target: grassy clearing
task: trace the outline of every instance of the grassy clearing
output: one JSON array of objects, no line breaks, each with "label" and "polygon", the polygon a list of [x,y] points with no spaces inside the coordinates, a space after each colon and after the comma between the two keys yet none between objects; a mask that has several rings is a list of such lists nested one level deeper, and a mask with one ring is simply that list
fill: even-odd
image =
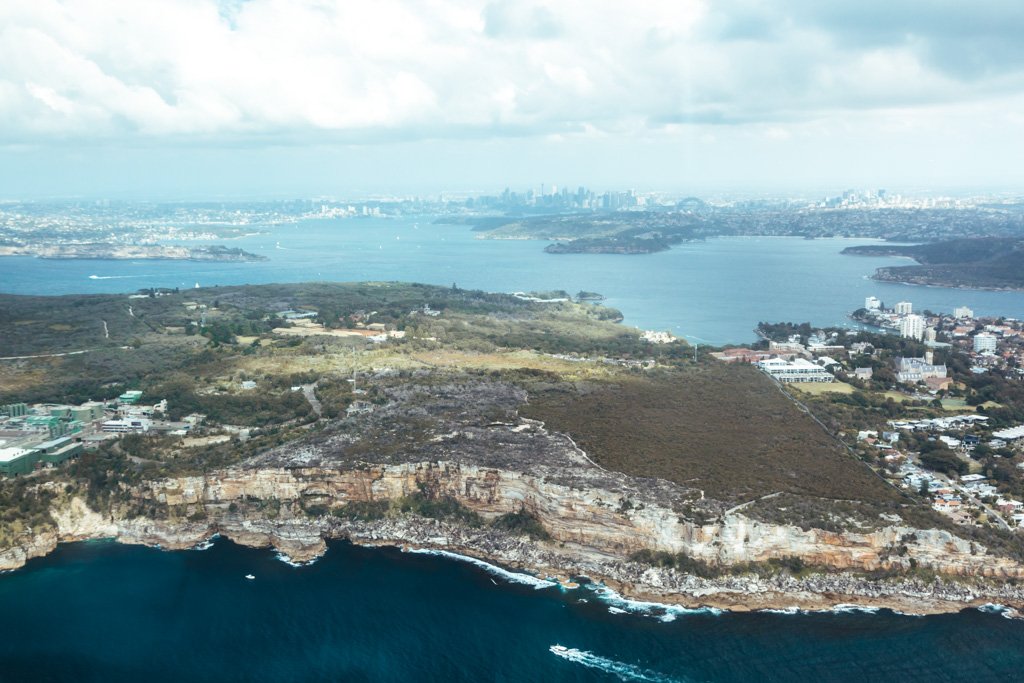
[{"label": "grassy clearing", "polygon": [[850,385],[840,382],[825,383],[819,382],[799,382],[795,383],[790,383],[788,386],[801,392],[813,395],[819,395],[832,393],[849,394],[853,393],[856,389]]}]

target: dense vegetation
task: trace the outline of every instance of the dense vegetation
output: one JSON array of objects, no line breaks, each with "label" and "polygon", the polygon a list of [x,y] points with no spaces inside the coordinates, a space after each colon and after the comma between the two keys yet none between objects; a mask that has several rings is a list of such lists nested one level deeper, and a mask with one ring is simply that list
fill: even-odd
[{"label": "dense vegetation", "polygon": [[972,239],[961,239],[910,246],[875,245],[844,248],[843,253],[875,256],[884,255],[908,256],[918,261],[920,265],[879,268],[875,275],[876,279],[910,282],[942,286],[988,288],[1024,288],[1024,239],[987,237]]},{"label": "dense vegetation", "polygon": [[707,496],[736,504],[781,491],[832,499],[856,498],[874,502],[892,502],[895,492],[786,398],[766,377],[751,367],[710,364],[697,368],[611,382],[555,386],[531,394],[530,403],[523,412],[571,435],[601,466],[639,476],[658,477],[703,490]]}]

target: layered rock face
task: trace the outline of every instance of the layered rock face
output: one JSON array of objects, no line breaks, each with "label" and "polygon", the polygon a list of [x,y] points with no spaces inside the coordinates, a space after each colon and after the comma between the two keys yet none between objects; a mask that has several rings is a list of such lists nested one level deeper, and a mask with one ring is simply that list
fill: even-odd
[{"label": "layered rock face", "polygon": [[[322,550],[323,539],[355,532],[333,517],[311,518],[301,512],[303,500],[342,506],[350,502],[391,500],[423,490],[452,498],[487,519],[524,509],[536,516],[553,539],[544,545],[573,547],[573,553],[594,559],[622,560],[641,548],[683,554],[719,567],[793,556],[810,565],[866,571],[909,567],[912,558],[918,566],[944,574],[970,576],[1024,577],[1024,566],[1007,559],[986,554],[983,550],[944,531],[891,526],[865,533],[837,533],[766,524],[734,512],[711,524],[697,525],[658,501],[646,499],[643,490],[625,490],[626,477],[615,490],[573,487],[530,474],[449,462],[425,462],[347,470],[316,468],[286,469],[232,469],[214,475],[151,482],[141,495],[172,506],[207,510],[208,523],[184,525],[126,520],[118,523],[118,537],[170,546],[191,545],[216,531],[251,544],[253,535],[265,536],[257,545],[272,545],[287,553],[304,557]],[[250,512],[229,512],[232,502],[237,510],[253,501],[279,500],[278,518],[270,520]]]},{"label": "layered rock face", "polygon": [[[600,469],[565,436],[548,433],[541,424],[524,421],[449,434],[435,447],[445,458],[412,462],[367,462],[342,453],[330,442],[283,449],[240,466],[200,476],[149,481],[130,492],[139,501],[168,510],[168,518],[101,516],[76,498],[54,511],[57,532],[38,535],[31,545],[0,554],[0,568],[12,568],[53,549],[57,542],[93,538],[114,538],[122,542],[186,549],[218,533],[244,545],[275,548],[296,561],[310,560],[325,551],[327,539],[346,538],[358,543],[390,544],[451,550],[534,571],[600,578],[633,594],[692,602],[698,596],[760,592],[872,595],[872,583],[799,583],[729,578],[705,581],[671,569],[649,568],[628,560],[633,552],[644,549],[682,554],[718,567],[794,557],[809,565],[852,570],[926,568],[951,577],[1024,578],[1024,566],[940,530],[916,530],[896,524],[861,533],[838,533],[763,523],[734,511],[702,525],[679,512],[701,493],[665,481],[640,479]],[[416,493],[452,499],[487,520],[522,509],[532,514],[552,537],[549,541],[535,542],[484,526],[479,529],[408,516],[367,520],[322,513],[353,503],[394,500]],[[988,593],[971,589],[961,595],[944,591],[942,600],[971,602],[995,593],[1011,604],[1023,597],[995,581]],[[509,453],[519,453],[518,468],[509,467]]]}]

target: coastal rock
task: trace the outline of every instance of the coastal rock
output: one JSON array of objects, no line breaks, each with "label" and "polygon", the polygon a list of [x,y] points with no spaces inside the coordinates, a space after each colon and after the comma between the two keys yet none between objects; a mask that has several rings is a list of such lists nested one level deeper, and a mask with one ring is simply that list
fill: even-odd
[{"label": "coastal rock", "polygon": [[[680,514],[678,505],[694,499],[694,491],[665,481],[633,478],[599,468],[566,437],[549,434],[537,423],[524,423],[505,433],[500,448],[515,450],[525,439],[538,459],[528,468],[512,469],[488,443],[489,433],[481,429],[445,459],[390,463],[342,460],[323,448],[304,446],[291,461],[286,447],[271,457],[259,456],[244,464],[202,476],[184,476],[144,482],[128,492],[139,510],[157,504],[169,512],[165,518],[130,517],[116,509],[111,516],[99,515],[78,498],[63,501],[52,513],[58,529],[0,555],[0,567],[12,568],[52,550],[57,542],[100,537],[176,549],[190,548],[218,534],[250,547],[272,547],[293,562],[306,562],[323,554],[330,539],[446,550],[546,575],[590,577],[629,595],[685,604],[756,608],[796,605],[808,609],[844,602],[897,606],[904,611],[943,611],[985,601],[1024,606],[1024,592],[1004,580],[1024,577],[1024,566],[944,531],[915,529],[896,524],[869,531],[840,533],[762,522],[733,511],[704,524]],[[480,527],[407,515],[370,517],[344,515],[344,505],[399,500],[415,494],[451,500],[488,521],[508,513],[526,511],[542,525],[551,540],[539,542],[485,525]],[[822,572],[798,579],[786,573],[765,577],[749,574],[703,578],[667,567],[652,567],[628,559],[638,549],[680,554],[718,569],[773,560],[797,560]],[[908,569],[914,566],[934,572],[939,578],[927,584],[913,578],[869,581],[852,573]]]}]

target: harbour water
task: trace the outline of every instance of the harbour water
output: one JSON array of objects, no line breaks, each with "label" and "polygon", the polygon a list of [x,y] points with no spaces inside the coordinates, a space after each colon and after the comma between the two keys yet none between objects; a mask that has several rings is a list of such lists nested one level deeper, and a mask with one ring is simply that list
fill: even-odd
[{"label": "harbour water", "polygon": [[432,217],[396,219],[337,220],[321,219],[261,228],[268,232],[234,240],[227,244],[268,257],[267,261],[243,263],[209,263],[170,261],[48,260],[25,257],[0,258],[0,292],[27,294],[56,294],[133,291],[143,287],[180,287],[308,281],[402,280],[504,292],[559,289],[597,291],[608,297],[607,304],[622,309],[626,323],[648,329],[667,330],[702,344],[751,342],[757,321],[807,321],[820,326],[849,324],[848,313],[863,305],[864,298],[872,294],[891,304],[906,298],[919,310],[951,311],[954,306],[968,305],[980,315],[1024,316],[1024,292],[965,291],[875,282],[867,278],[879,266],[910,263],[904,259],[842,256],[842,248],[871,240],[778,238],[721,238],[679,245],[666,252],[634,256],[590,254],[552,255],[542,252],[546,242],[523,240],[481,240],[468,227],[435,224]]},{"label": "harbour water", "polygon": [[973,609],[956,615],[909,617],[885,611],[806,614],[761,614],[632,612],[627,604],[604,601],[587,587],[571,591],[510,582],[475,565],[434,556],[336,544],[315,564],[296,568],[277,560],[270,551],[247,549],[220,540],[207,550],[170,552],[105,542],[70,544],[20,571],[0,576],[0,680],[5,681],[636,681],[1017,681],[1024,664],[1024,624]]}]

